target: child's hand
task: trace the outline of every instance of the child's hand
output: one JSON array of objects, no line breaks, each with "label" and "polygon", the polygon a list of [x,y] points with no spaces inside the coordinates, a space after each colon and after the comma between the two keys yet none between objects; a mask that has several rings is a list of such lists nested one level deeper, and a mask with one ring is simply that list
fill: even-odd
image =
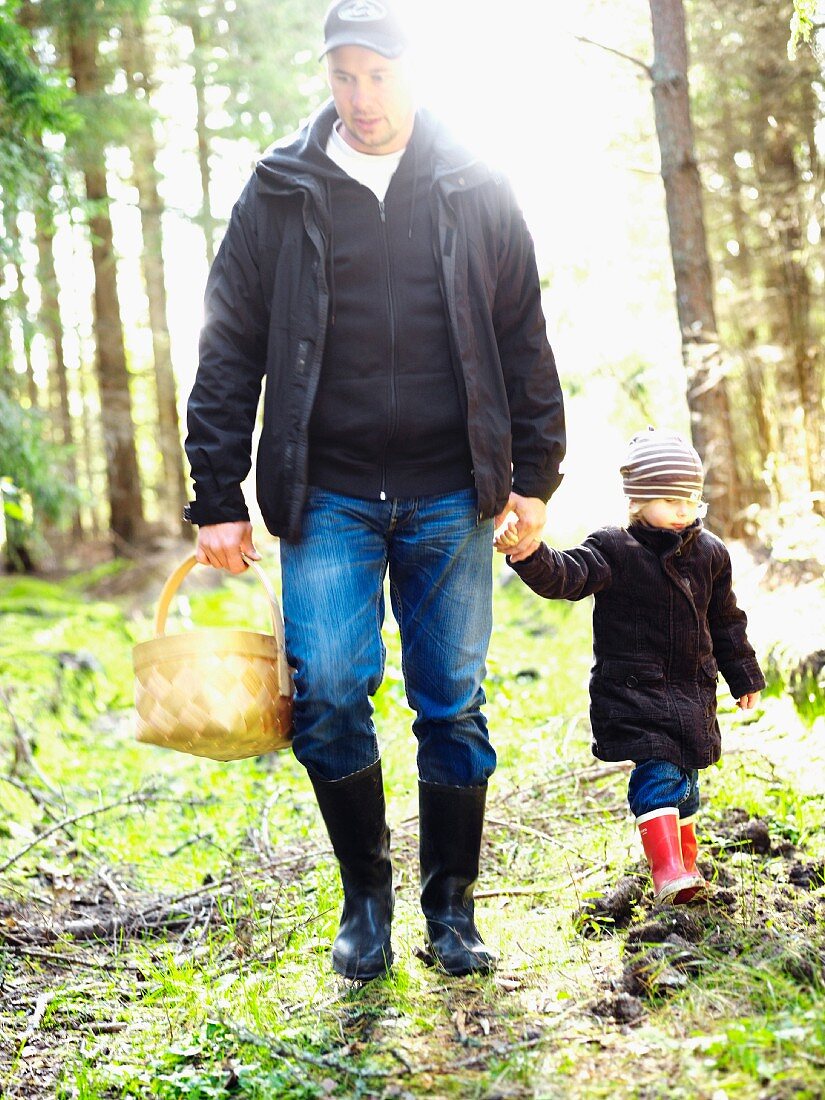
[{"label": "child's hand", "polygon": [[505,554],[517,544],[519,540],[518,529],[518,520],[514,513],[509,513],[500,527],[494,533],[494,546],[497,551]]},{"label": "child's hand", "polygon": [[754,708],[759,701],[762,692],[756,691],[758,692],[749,693],[744,695],[738,699],[737,704],[738,707],[743,710],[749,710]]}]

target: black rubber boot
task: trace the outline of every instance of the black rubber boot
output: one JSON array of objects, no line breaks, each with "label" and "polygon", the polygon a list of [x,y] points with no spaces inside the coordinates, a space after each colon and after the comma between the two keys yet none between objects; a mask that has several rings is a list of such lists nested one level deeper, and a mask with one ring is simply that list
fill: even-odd
[{"label": "black rubber boot", "polygon": [[339,929],[333,945],[332,965],[335,972],[349,979],[367,981],[386,973],[393,960],[391,945],[391,926],[394,898],[389,850],[390,834],[386,823],[381,764],[380,760],[368,768],[337,781],[325,781],[309,776],[339,864],[344,893],[344,903]]},{"label": "black rubber boot", "polygon": [[478,873],[487,786],[459,787],[419,782],[421,903],[426,922],[427,942],[431,959],[451,975],[489,972],[495,968],[496,956],[484,944],[475,925],[473,892]]}]

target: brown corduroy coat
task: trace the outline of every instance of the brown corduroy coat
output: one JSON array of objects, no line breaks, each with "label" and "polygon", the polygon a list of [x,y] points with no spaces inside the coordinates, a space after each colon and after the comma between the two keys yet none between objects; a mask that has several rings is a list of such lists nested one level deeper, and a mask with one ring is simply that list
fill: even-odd
[{"label": "brown corduroy coat", "polygon": [[543,544],[529,559],[511,565],[528,586],[545,598],[575,600],[594,595],[594,660],[590,681],[593,755],[605,761],[662,759],[687,769],[706,767],[720,758],[721,740],[716,714],[717,671],[721,671],[735,698],[761,690],[766,683],[746,633],[746,615],[737,605],[732,586],[730,555],[722,541],[696,521],[682,533],[633,523],[628,528],[606,527],[593,533],[579,546],[562,552]]}]

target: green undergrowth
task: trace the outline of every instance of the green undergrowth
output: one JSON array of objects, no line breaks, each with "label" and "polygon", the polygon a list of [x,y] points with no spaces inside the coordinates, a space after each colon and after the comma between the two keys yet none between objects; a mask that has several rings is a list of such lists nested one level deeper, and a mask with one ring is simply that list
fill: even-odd
[{"label": "green undergrowth", "polygon": [[[5,773],[13,760],[14,724],[31,743],[35,772],[20,764],[17,786],[0,778],[0,865],[12,859],[2,878],[0,924],[9,937],[0,949],[0,1050],[0,1093],[69,1098],[152,1097],[198,1100],[214,1097],[634,1097],[781,1098],[825,1094],[822,886],[816,875],[824,857],[822,794],[797,785],[766,751],[778,727],[804,745],[806,726],[789,727],[787,698],[778,693],[750,722],[723,701],[722,732],[735,748],[702,776],[706,805],[699,831],[727,905],[703,910],[689,981],[637,995],[640,1015],[630,1021],[598,1011],[615,993],[631,958],[625,928],[587,934],[571,919],[581,906],[628,875],[645,878],[625,799],[627,767],[599,765],[590,755],[586,689],[590,655],[590,607],[539,601],[503,572],[496,589],[496,624],[488,664],[486,711],[500,763],[491,785],[476,916],[487,940],[501,955],[496,975],[454,980],[425,967],[416,954],[424,940],[418,900],[415,753],[395,631],[387,624],[387,677],[374,702],[384,765],[397,888],[393,970],[388,977],[359,988],[339,982],[329,971],[329,948],[341,906],[338,877],[307,778],[290,753],[222,765],[137,744],[131,737],[131,644],[151,636],[151,609],[93,597],[99,575],[74,577],[70,583],[0,580],[0,681],[7,704],[0,714],[0,752]],[[267,625],[260,587],[247,575],[212,587],[187,583],[169,622],[170,632],[200,625]],[[735,829],[758,817],[770,835],[770,851],[750,851]],[[36,1091],[38,1050],[52,1075],[51,1093]],[[102,923],[94,935],[59,931],[94,918]],[[26,1032],[40,995],[49,997],[37,1027]],[[646,893],[630,918],[637,924],[650,916]]]}]

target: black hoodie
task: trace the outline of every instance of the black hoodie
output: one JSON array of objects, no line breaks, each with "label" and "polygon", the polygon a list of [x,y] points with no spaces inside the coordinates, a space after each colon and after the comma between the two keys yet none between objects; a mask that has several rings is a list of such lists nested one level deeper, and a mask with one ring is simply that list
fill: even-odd
[{"label": "black hoodie", "polygon": [[453,365],[445,305],[433,245],[432,185],[426,136],[418,124],[381,203],[372,191],[329,162],[330,170],[319,164],[326,185],[332,225],[327,261],[331,300],[319,385],[309,425],[309,482],[316,486],[358,497],[410,497],[444,493],[473,486],[463,384]]}]

